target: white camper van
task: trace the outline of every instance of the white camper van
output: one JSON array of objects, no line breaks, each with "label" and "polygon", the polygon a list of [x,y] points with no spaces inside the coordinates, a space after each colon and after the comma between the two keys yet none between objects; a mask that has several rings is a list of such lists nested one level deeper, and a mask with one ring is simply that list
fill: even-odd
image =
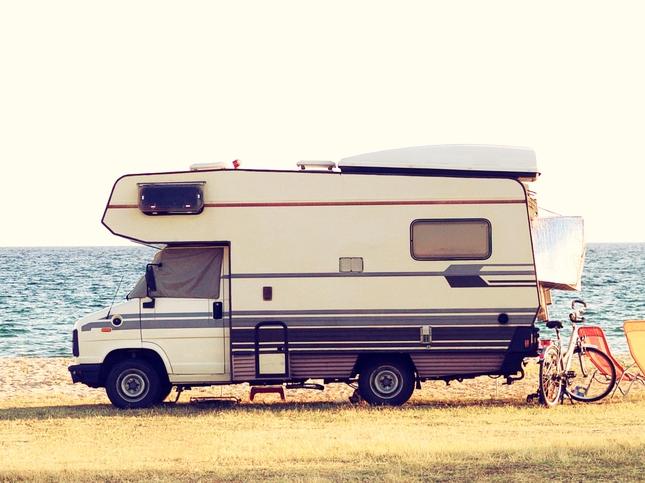
[{"label": "white camper van", "polygon": [[574,256],[572,281],[539,278],[531,228],[538,224],[536,199],[526,186],[539,176],[533,150],[493,146],[426,146],[373,153],[343,159],[340,163],[302,162],[293,171],[229,169],[215,165],[196,165],[186,171],[124,175],[115,182],[101,222],[115,235],[160,249],[124,302],[77,320],[73,330],[74,365],[69,367],[73,381],[104,388],[113,404],[123,408],[146,407],[163,401],[174,387],[242,383],[306,387],[309,380],[358,384],[360,397],[372,404],[398,405],[406,402],[422,380],[449,380],[488,375],[521,378],[523,359],[537,354],[536,318],[545,318],[550,288],[576,288],[583,255]]}]

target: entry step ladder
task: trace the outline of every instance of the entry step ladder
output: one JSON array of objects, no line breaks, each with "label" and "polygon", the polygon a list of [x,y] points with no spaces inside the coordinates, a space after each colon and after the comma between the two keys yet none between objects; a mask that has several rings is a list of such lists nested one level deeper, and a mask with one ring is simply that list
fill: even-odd
[{"label": "entry step ladder", "polygon": [[284,390],[284,386],[252,386],[251,388],[249,397],[250,401],[253,401],[256,394],[275,393],[279,395],[282,401],[286,401]]}]

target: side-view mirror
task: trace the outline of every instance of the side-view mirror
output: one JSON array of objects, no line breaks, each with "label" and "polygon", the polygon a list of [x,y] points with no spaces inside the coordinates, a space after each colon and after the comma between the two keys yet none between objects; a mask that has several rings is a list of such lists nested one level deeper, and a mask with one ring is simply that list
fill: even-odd
[{"label": "side-view mirror", "polygon": [[155,264],[146,264],[145,278],[146,284],[146,296],[152,300],[143,303],[143,308],[155,308],[155,298],[150,294],[157,290],[156,280],[154,270],[154,266],[161,267],[162,265],[161,263]]},{"label": "side-view mirror", "polygon": [[150,296],[150,293],[157,290],[156,281],[153,267],[157,264],[147,264],[146,268],[145,277],[147,289],[147,295]]}]

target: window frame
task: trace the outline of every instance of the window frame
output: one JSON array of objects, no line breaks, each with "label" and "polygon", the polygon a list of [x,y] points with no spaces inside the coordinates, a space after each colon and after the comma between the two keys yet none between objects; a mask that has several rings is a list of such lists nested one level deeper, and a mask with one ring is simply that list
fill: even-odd
[{"label": "window frame", "polygon": [[[198,215],[202,213],[205,207],[204,190],[205,181],[189,181],[167,182],[164,181],[160,182],[155,182],[137,183],[138,189],[138,207],[140,212],[147,216],[161,216],[184,215]],[[142,206],[142,195],[144,190],[150,188],[158,188],[165,189],[172,188],[177,187],[192,188],[196,189],[199,196],[199,207],[197,210],[187,211],[184,209],[160,210],[157,212],[150,210],[144,210]]]},{"label": "window frame", "polygon": [[[411,222],[409,232],[409,244],[410,254],[413,259],[417,261],[434,261],[457,260],[488,260],[492,255],[493,248],[492,231],[492,224],[490,220],[486,218],[435,218],[427,219],[416,219]],[[418,257],[415,255],[413,243],[414,243],[413,232],[415,224],[420,223],[450,223],[453,222],[484,222],[488,228],[488,235],[487,239],[488,245],[488,250],[486,255],[482,257],[463,256],[439,257]]]}]

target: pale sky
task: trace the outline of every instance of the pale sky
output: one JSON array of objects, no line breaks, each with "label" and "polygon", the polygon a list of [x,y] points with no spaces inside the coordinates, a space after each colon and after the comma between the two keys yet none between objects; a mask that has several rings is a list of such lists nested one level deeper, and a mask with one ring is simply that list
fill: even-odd
[{"label": "pale sky", "polygon": [[0,246],[31,245],[114,245],[131,243],[110,234],[99,222],[114,179],[125,173],[186,169],[191,163],[240,160],[243,167],[286,168],[303,159],[337,160],[346,156],[385,149],[426,144],[473,143],[529,146],[536,150],[542,177],[536,185],[539,205],[561,213],[584,215],[588,241],[644,241],[642,176],[645,172],[645,70],[643,66],[645,35],[643,2],[524,2],[520,1],[432,2],[267,1],[191,2],[81,1],[1,1],[0,15]]}]

